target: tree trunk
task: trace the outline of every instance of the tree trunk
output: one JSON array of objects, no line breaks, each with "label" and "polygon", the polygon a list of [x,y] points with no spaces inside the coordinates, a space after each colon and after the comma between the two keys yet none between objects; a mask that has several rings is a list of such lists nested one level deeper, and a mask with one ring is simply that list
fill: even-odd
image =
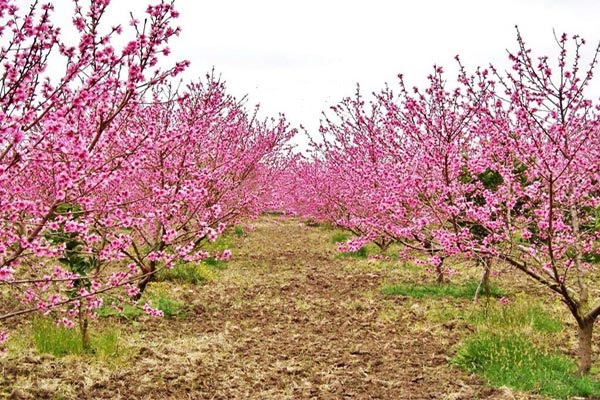
[{"label": "tree trunk", "polygon": [[136,301],[140,299],[148,284],[152,279],[157,268],[156,261],[150,261],[148,268],[142,270],[145,275],[137,284],[139,292],[132,298]]},{"label": "tree trunk", "polygon": [[577,374],[580,375],[584,375],[589,374],[592,363],[592,338],[593,332],[594,320],[585,319],[579,323],[579,328],[578,332],[579,336],[578,359],[579,362]]},{"label": "tree trunk", "polygon": [[491,263],[491,259],[489,258],[485,258],[483,262],[484,272],[482,280],[483,280],[483,285],[485,292],[486,297],[490,297],[491,295],[490,281]]},{"label": "tree trunk", "polygon": [[85,353],[91,351],[91,346],[89,334],[88,323],[88,315],[84,299],[79,302],[79,325],[82,343],[82,347]]},{"label": "tree trunk", "polygon": [[437,277],[436,279],[436,283],[439,285],[444,284],[445,280],[444,279],[443,267],[442,269],[443,264],[440,263],[439,265],[436,265],[435,269]]},{"label": "tree trunk", "polygon": [[476,290],[474,297],[474,303],[477,304],[482,288],[485,292],[485,296],[489,298],[491,294],[490,282],[491,258],[484,258],[482,262],[483,264],[483,274],[481,279]]},{"label": "tree trunk", "polygon": [[384,239],[383,237],[376,240],[374,242],[379,248],[382,253],[384,253],[389,247],[392,242],[392,241]]},{"label": "tree trunk", "polygon": [[152,274],[146,276],[139,281],[137,287],[138,285],[138,293],[131,298],[136,301],[140,299],[148,284],[151,280],[153,276]]}]

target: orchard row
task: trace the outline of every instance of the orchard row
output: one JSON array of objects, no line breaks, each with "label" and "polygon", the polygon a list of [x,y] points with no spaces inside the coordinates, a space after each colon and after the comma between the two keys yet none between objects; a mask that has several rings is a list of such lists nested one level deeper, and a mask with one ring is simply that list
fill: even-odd
[{"label": "orchard row", "polygon": [[281,199],[300,214],[319,220],[328,220],[355,233],[356,237],[342,246],[345,251],[357,250],[369,241],[384,248],[395,241],[407,249],[399,256],[422,262],[424,254],[430,269],[437,272],[439,283],[458,261],[466,259],[482,266],[485,284],[494,262],[511,265],[513,273],[527,275],[532,285],[541,285],[562,301],[579,326],[579,373],[587,373],[590,367],[593,325],[600,312],[600,292],[596,282],[600,250],[600,102],[586,98],[600,47],[591,54],[590,63],[582,61],[586,42],[580,38],[556,37],[559,51],[556,59],[534,57],[517,30],[517,48],[510,55],[512,70],[503,72],[491,66],[469,72],[456,57],[460,72],[454,84],[449,84],[441,66],[435,66],[428,78],[428,87],[408,90],[400,74],[398,89],[384,88],[367,102],[359,92],[334,106],[322,121],[319,138],[312,143],[313,158],[297,162],[294,169],[283,175],[281,184],[292,186],[286,191],[293,196]]},{"label": "orchard row", "polygon": [[[261,120],[240,101],[228,94],[223,83],[213,75],[176,91],[170,82],[188,65],[183,61],[163,70],[169,41],[180,32],[173,22],[178,14],[170,1],[147,7],[145,18],[109,28],[104,21],[110,2],[94,0],[86,8],[76,1],[73,23],[79,34],[79,43],[71,47],[61,39],[60,30],[52,23],[53,7],[35,3],[30,10],[18,10],[16,1],[2,1],[0,7],[2,32],[0,110],[0,285],[4,299],[15,298],[19,307],[1,312],[0,321],[31,312],[52,313],[62,325],[72,326],[78,321],[87,341],[86,322],[102,304],[104,293],[120,289],[123,300],[138,299],[155,273],[178,263],[197,262],[208,257],[229,258],[229,250],[213,253],[204,250],[204,244],[217,238],[232,221],[256,215],[264,208],[260,195],[271,189],[272,174],[286,158],[288,140],[295,134],[283,117]],[[149,303],[142,306],[148,314],[161,315]],[[6,340],[7,332],[2,332],[0,341]],[[113,42],[125,42],[120,48]]]}]

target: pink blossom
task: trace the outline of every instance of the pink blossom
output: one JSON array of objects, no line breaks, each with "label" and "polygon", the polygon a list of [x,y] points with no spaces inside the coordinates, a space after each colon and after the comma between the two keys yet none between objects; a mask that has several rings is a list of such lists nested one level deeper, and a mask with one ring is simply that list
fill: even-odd
[{"label": "pink blossom", "polygon": [[75,326],[75,323],[70,319],[63,317],[57,321],[57,325],[60,326],[62,325],[63,326],[67,328],[71,328]]},{"label": "pink blossom", "polygon": [[144,312],[149,315],[155,317],[161,317],[165,316],[163,311],[158,309],[152,308],[152,302],[149,300],[148,302],[144,304],[143,309]]}]

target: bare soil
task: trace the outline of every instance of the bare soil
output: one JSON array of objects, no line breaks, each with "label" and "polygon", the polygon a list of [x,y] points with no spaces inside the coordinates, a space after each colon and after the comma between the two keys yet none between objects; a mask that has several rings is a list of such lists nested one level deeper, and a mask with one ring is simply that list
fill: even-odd
[{"label": "bare soil", "polygon": [[387,281],[397,279],[402,272],[393,267],[383,267],[376,261],[340,258],[330,240],[331,231],[317,227],[309,227],[292,218],[264,217],[255,223],[256,230],[235,240],[234,258],[216,279],[202,286],[172,286],[172,297],[186,300],[191,305],[184,316],[168,319],[144,319],[137,323],[107,319],[96,321],[96,325],[116,324],[121,331],[122,354],[115,358],[73,357],[57,358],[26,349],[17,354],[10,352],[0,360],[0,398],[21,399],[487,399],[534,398],[503,388],[493,388],[449,364],[454,346],[470,332],[471,326],[455,321],[435,323],[428,316],[429,300],[418,301],[403,297],[385,297],[378,289]]}]

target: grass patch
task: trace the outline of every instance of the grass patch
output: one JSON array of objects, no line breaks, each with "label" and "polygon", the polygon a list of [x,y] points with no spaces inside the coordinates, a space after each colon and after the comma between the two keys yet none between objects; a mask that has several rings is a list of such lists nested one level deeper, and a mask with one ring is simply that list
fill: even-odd
[{"label": "grass patch", "polygon": [[320,227],[324,225],[320,222],[312,218],[309,218],[303,221],[303,222],[306,226],[311,227]]},{"label": "grass patch", "polygon": [[115,356],[119,354],[119,340],[120,332],[115,329],[105,330],[105,331],[98,335],[92,334],[92,347],[94,348],[96,355],[104,357],[110,357]]},{"label": "grass patch", "polygon": [[215,276],[215,271],[212,267],[221,267],[221,263],[213,258],[210,258],[199,264],[192,263],[188,263],[177,265],[170,269],[163,269],[156,274],[156,281],[159,282],[169,281],[179,283],[188,283],[194,285],[200,285],[214,278]]},{"label": "grass patch", "polygon": [[119,352],[119,332],[115,329],[108,329],[99,333],[92,333],[90,339],[91,351],[84,350],[80,331],[76,328],[67,328],[62,326],[58,326],[55,322],[45,318],[35,318],[33,321],[33,343],[38,352],[43,353],[48,353],[58,357],[69,355],[79,355],[92,353],[98,356],[107,357],[117,356]]},{"label": "grass patch", "polygon": [[134,320],[145,314],[142,308],[146,302],[151,301],[152,307],[163,311],[165,319],[184,315],[186,308],[186,304],[171,297],[171,293],[172,286],[164,282],[152,282],[141,298],[136,304],[130,303],[113,298],[105,298],[102,307],[98,308],[96,311],[100,317],[116,317],[123,318],[127,320]]},{"label": "grass patch", "polygon": [[240,237],[244,236],[244,230],[242,226],[238,225],[237,224],[234,228],[234,235],[238,237]]},{"label": "grass patch", "polygon": [[575,377],[576,365],[570,358],[541,350],[522,335],[484,332],[480,332],[467,339],[460,347],[457,354],[452,361],[456,365],[472,373],[479,374],[493,386],[508,386],[516,389],[540,394],[554,398],[565,398],[575,396],[600,397],[600,382],[590,377]]},{"label": "grass patch", "polygon": [[563,330],[563,325],[560,320],[550,315],[541,304],[532,303],[524,301],[512,302],[505,306],[497,304],[489,304],[481,308],[475,310],[466,317],[468,321],[477,325],[496,329],[509,329],[513,330],[517,328],[529,327],[537,332],[557,333]]},{"label": "grass patch", "polygon": [[131,304],[126,303],[120,304],[119,300],[110,299],[104,301],[102,306],[96,310],[98,316],[102,318],[113,317],[118,317],[123,318],[127,320],[133,320],[135,319],[144,313],[141,308]]},{"label": "grass patch", "polygon": [[202,261],[202,262],[204,265],[220,269],[223,269],[225,266],[225,262],[224,262],[213,257],[209,257],[203,260]]},{"label": "grass patch", "polygon": [[330,241],[334,244],[345,242],[349,239],[351,235],[347,232],[339,231],[332,234]]},{"label": "grass patch", "polygon": [[[225,250],[235,248],[234,244],[235,238],[229,230],[228,232],[217,237],[215,241],[211,242],[212,241],[204,241],[202,244],[202,250],[203,250],[209,253],[220,253]],[[243,235],[243,228],[239,227],[242,231]],[[235,232],[236,227],[233,232]]]},{"label": "grass patch", "polygon": [[337,255],[342,258],[349,258],[364,259],[368,258],[369,253],[366,247],[362,247],[356,251],[350,252],[341,252]]},{"label": "grass patch", "polygon": [[[468,281],[461,285],[453,284],[429,284],[425,285],[403,284],[394,284],[386,285],[381,288],[382,293],[386,295],[401,295],[416,298],[432,297],[435,298],[447,297],[460,298],[473,298],[479,283],[478,281]],[[492,284],[490,288],[492,297],[502,297],[503,293],[497,286]]]},{"label": "grass patch", "polygon": [[163,311],[165,318],[171,318],[177,316],[181,314],[184,308],[184,303],[172,299],[168,297],[163,295],[152,297],[149,299],[152,300],[152,306],[162,311]]},{"label": "grass patch", "polygon": [[33,339],[35,347],[40,353],[49,353],[58,357],[73,354],[82,354],[84,353],[81,335],[77,329],[71,329],[64,327],[59,327],[53,322],[47,319],[36,318],[33,322]]}]

